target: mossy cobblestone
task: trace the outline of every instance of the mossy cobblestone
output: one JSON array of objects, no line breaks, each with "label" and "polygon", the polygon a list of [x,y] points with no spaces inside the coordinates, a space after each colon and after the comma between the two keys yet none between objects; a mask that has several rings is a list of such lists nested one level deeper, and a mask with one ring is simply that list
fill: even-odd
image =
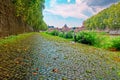
[{"label": "mossy cobblestone", "polygon": [[0,79],[5,80],[5,79],[10,80],[119,80],[120,77],[117,72],[120,71],[120,69],[117,64],[116,64],[111,60],[110,59],[103,56],[105,52],[98,49],[94,50],[96,53],[96,54],[89,52],[91,53],[82,53],[84,52],[84,48],[78,49],[80,48],[74,45],[78,43],[71,44],[70,42],[59,41],[55,41],[49,40],[39,34],[36,34],[14,45],[10,45],[10,47],[8,47],[0,48],[5,49],[0,51],[0,57],[1,55],[0,62]]}]

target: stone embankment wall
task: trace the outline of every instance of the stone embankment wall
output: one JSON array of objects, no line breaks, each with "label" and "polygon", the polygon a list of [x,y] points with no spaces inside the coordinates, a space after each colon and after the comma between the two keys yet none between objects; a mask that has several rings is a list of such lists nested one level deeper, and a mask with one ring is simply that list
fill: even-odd
[{"label": "stone embankment wall", "polygon": [[33,30],[31,29],[30,28],[21,18],[22,17],[16,17],[16,14],[14,6],[12,3],[12,0],[0,0],[0,37],[5,37],[6,36],[18,34],[26,32],[29,32]]}]

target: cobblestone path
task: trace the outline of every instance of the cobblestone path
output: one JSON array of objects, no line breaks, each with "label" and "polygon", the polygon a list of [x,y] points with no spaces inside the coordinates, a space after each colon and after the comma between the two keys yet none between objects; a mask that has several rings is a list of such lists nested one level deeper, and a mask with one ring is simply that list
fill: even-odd
[{"label": "cobblestone path", "polygon": [[[29,43],[30,49],[29,47],[28,51],[24,52],[26,54],[27,52],[27,55],[22,54],[22,58],[23,57],[25,58],[21,61],[28,63],[28,65],[23,65],[23,63],[21,68],[24,70],[28,70],[26,71],[28,72],[22,71],[26,73],[25,77],[17,78],[21,75],[24,76],[20,70],[18,71],[21,72],[21,74],[19,72],[17,76],[16,78],[15,76],[11,77],[7,76],[9,77],[4,76],[3,80],[4,79],[6,78],[10,80],[119,80],[120,78],[120,74],[119,76],[118,71],[120,71],[119,66],[116,65],[113,61],[108,58],[103,56],[106,52],[105,52],[101,50],[95,50],[96,52],[96,54],[92,53],[82,53],[85,51],[82,51],[82,47],[80,48],[79,48],[76,46],[73,47],[71,42],[66,43],[64,42],[51,41],[46,39],[46,38],[40,36],[40,35],[37,34],[29,38],[24,42],[21,43],[22,46],[23,44],[28,46]],[[19,68],[20,66],[22,64],[19,64]],[[32,42],[30,41],[33,40]],[[16,68],[14,69],[16,70]],[[13,52],[14,54],[14,51]],[[16,67],[16,64],[15,65]],[[17,69],[18,70],[18,67]],[[1,78],[2,80],[2,77]]]}]

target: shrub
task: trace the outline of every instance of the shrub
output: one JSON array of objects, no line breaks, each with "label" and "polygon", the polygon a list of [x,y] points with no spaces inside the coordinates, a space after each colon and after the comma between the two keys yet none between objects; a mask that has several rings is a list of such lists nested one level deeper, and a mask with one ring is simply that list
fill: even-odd
[{"label": "shrub", "polygon": [[64,36],[64,33],[63,32],[59,32],[59,35],[57,36],[62,37]]},{"label": "shrub", "polygon": [[85,44],[94,45],[95,45],[99,42],[99,38],[95,32],[88,32],[82,31],[76,34],[78,35],[76,36],[77,42]]},{"label": "shrub", "polygon": [[102,48],[107,49],[111,47],[111,43],[110,38],[111,37],[102,35],[100,37],[100,41],[98,42],[96,46]]},{"label": "shrub", "polygon": [[115,37],[117,38],[113,38],[111,41],[112,43],[111,48],[115,48],[116,50],[120,50],[120,37]]},{"label": "shrub", "polygon": [[71,31],[67,32],[62,36],[65,38],[70,38],[68,39],[73,38],[73,32]]},{"label": "shrub", "polygon": [[58,36],[59,32],[60,31],[54,30],[48,33],[55,36]]}]

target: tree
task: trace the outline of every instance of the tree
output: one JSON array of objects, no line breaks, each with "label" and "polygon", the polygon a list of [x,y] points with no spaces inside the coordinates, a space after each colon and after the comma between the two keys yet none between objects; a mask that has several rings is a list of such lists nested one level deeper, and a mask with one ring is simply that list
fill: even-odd
[{"label": "tree", "polygon": [[97,29],[104,30],[106,27],[110,29],[120,29],[120,11],[119,6],[120,8],[120,1],[118,4],[114,4],[108,8],[106,9],[105,9],[97,14],[93,16],[85,21],[84,22],[86,28],[89,29]]},{"label": "tree", "polygon": [[33,26],[31,27],[35,30],[33,31],[39,31],[39,30],[44,28],[45,30],[47,28],[47,24],[46,26],[44,20],[43,22],[43,17],[42,12],[44,8],[44,4],[45,0],[12,0],[13,4],[14,3],[16,10],[16,16],[18,16],[22,17],[22,19],[26,22],[31,26]]}]

